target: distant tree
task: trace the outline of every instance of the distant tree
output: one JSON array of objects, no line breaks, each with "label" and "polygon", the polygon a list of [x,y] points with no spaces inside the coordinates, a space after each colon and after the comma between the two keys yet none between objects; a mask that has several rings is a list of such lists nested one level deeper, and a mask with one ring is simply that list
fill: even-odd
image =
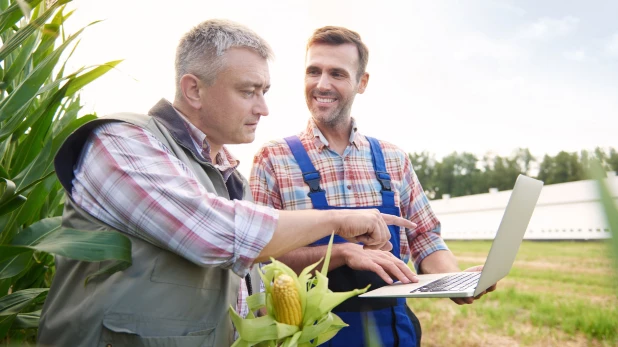
[{"label": "distant tree", "polygon": [[606,162],[608,165],[610,170],[618,173],[618,152],[615,148],[610,148],[608,158],[607,156]]},{"label": "distant tree", "polygon": [[570,153],[563,151],[561,151],[553,158],[545,154],[542,164],[541,162],[538,178],[547,184],[551,184],[569,182],[585,179],[584,169],[577,153]]},{"label": "distant tree", "polygon": [[493,187],[499,190],[508,190],[512,188],[519,174],[523,172],[523,171],[518,162],[518,158],[515,157],[509,158],[498,156],[493,158],[493,165],[490,165],[491,169],[486,169],[485,174],[485,180],[486,188],[483,192],[487,192],[487,189]]},{"label": "distant tree", "polygon": [[586,173],[591,166],[593,161],[601,162],[605,171],[618,171],[618,151],[610,147],[608,152],[599,146],[592,151],[583,150],[578,153],[561,151],[555,156],[545,155],[540,164],[527,148],[517,148],[510,157],[501,157],[490,152],[486,153],[480,161],[475,155],[467,152],[460,153],[454,152],[440,160],[436,160],[434,156],[427,152],[409,154],[410,159],[425,192],[430,199],[439,199],[445,194],[449,194],[454,197],[488,192],[488,188],[496,188],[500,190],[510,190],[519,174],[531,175],[532,169],[538,165],[539,170],[537,178],[548,184],[569,182],[586,179]]},{"label": "distant tree", "polygon": [[478,160],[476,156],[470,153],[465,152],[460,154],[455,152],[443,158],[441,162],[436,162],[435,167],[435,198],[441,198],[443,194],[449,194],[454,197],[479,193],[479,184],[481,176],[481,172],[477,167]]},{"label": "distant tree", "polygon": [[431,199],[435,196],[435,157],[424,151],[425,152],[418,153],[408,154],[410,160],[413,168],[417,176],[420,183],[424,190],[426,195]]},{"label": "distant tree", "polygon": [[531,165],[536,159],[531,153],[528,148],[519,148],[514,151],[514,157],[517,162],[522,174],[530,175]]}]

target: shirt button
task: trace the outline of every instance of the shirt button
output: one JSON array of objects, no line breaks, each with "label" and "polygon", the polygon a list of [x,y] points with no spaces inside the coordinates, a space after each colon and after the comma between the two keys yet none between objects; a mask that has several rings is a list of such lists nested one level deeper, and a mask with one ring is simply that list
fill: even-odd
[{"label": "shirt button", "polygon": [[350,190],[352,189],[352,186],[351,185],[347,185],[347,189]]}]

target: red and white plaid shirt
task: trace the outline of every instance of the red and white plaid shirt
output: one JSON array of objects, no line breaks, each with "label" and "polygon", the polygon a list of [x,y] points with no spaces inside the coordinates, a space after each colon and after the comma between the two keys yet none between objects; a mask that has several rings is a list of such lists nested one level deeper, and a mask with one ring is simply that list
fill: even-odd
[{"label": "red and white plaid shirt", "polygon": [[[244,277],[263,248],[270,240],[277,224],[279,214],[276,210],[237,200],[231,201],[209,192],[198,182],[191,170],[147,130],[124,122],[113,122],[96,127],[85,145],[75,169],[72,196],[76,204],[94,217],[115,228],[130,235],[140,238],[173,252],[200,266],[214,266],[230,269],[240,277]],[[224,147],[217,155],[216,167],[220,170],[226,180],[237,167],[237,162]],[[207,161],[210,157],[210,149],[204,133],[185,121],[196,147]],[[245,301],[247,294],[246,282],[241,279],[241,290],[237,304],[237,312],[244,316],[247,311]]]},{"label": "red and white plaid shirt", "polygon": [[[320,187],[325,190],[329,206],[352,207],[363,207],[382,205],[381,187],[375,175],[369,143],[365,137],[358,133],[354,122],[348,145],[342,156],[328,147],[328,142],[311,118],[306,129],[298,135],[311,161],[321,175]],[[400,254],[403,261],[407,263],[411,255],[417,270],[421,261],[427,256],[435,251],[448,249],[440,235],[440,224],[434,213],[405,152],[390,143],[380,141],[385,160],[386,168],[391,178],[391,184],[395,193],[395,204],[400,206],[401,215],[418,225],[414,230],[401,228],[400,237]],[[254,159],[250,180],[251,189],[256,203],[284,210],[301,210],[314,208],[308,195],[309,189],[287,143],[282,139],[269,142],[263,146]]]}]

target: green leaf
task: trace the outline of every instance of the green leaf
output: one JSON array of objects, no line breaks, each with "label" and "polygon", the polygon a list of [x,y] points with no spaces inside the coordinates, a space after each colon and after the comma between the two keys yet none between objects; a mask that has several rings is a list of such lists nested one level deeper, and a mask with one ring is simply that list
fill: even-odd
[{"label": "green leaf", "polygon": [[26,202],[26,198],[23,196],[15,193],[16,187],[15,183],[5,178],[0,178],[0,216],[7,214],[18,208]]},{"label": "green leaf", "polygon": [[[33,66],[37,66],[45,56],[49,55],[53,49],[54,45],[56,41],[60,36],[60,32],[61,24],[51,23],[49,24],[45,24],[42,31],[42,37],[40,42],[35,52],[33,53],[32,58]],[[59,11],[56,16],[61,15],[61,12]]]},{"label": "green leaf", "polygon": [[17,33],[6,42],[5,41],[0,49],[0,61],[4,60],[8,54],[17,48],[31,35],[37,30],[39,30],[51,16],[54,12],[60,5],[62,3],[69,2],[66,0],[59,0],[53,5],[41,16],[28,24],[24,27],[19,29]]},{"label": "green leaf", "polygon": [[256,293],[252,295],[247,297],[247,305],[249,309],[249,311],[255,311],[263,307],[265,307],[266,303],[266,297],[265,292],[260,292],[262,293]]},{"label": "green leaf", "polygon": [[334,232],[332,232],[331,235],[328,245],[326,254],[323,266],[322,267],[321,273],[325,276],[327,276],[330,260],[332,248],[332,246],[334,238]]},{"label": "green leaf", "polygon": [[18,193],[32,186],[43,179],[51,173],[47,170],[52,160],[51,153],[52,141],[46,141],[45,147],[44,145],[36,159],[31,162],[29,166],[14,177],[14,180],[17,185]]},{"label": "green leaf", "polygon": [[15,219],[15,225],[29,225],[41,218],[39,212],[44,204],[46,203],[48,197],[56,182],[56,178],[52,175],[37,184],[28,194],[28,200],[21,209]]},{"label": "green leaf", "polygon": [[[0,13],[0,32],[4,32],[8,28],[12,26],[20,20],[24,16],[18,4],[13,2],[8,8]],[[28,5],[32,8],[36,7],[42,0],[31,0],[27,1]]]},{"label": "green leaf", "polygon": [[0,315],[17,314],[19,313],[30,304],[35,301],[40,300],[45,298],[49,289],[45,288],[33,288],[31,289],[27,289],[16,292],[0,298]]},{"label": "green leaf", "polygon": [[335,314],[331,312],[330,314],[333,316],[333,325],[330,327],[322,334],[317,338],[316,345],[320,345],[328,341],[333,338],[340,329],[346,327],[347,325],[342,319]]},{"label": "green leaf", "polygon": [[71,36],[55,50],[45,58],[25,80],[11,93],[7,99],[3,100],[0,110],[0,123],[10,117],[15,117],[17,112],[36,95],[38,91],[48,78],[52,72],[65,48],[77,37],[81,34],[84,29],[81,29],[75,34]]},{"label": "green leaf", "polygon": [[1,179],[0,180],[0,204],[13,198],[14,194],[15,196],[16,187],[15,183],[13,181],[3,178]]},{"label": "green leaf", "polygon": [[7,214],[21,207],[27,200],[23,195],[18,195],[13,197],[13,199],[1,204],[0,207],[0,216]]},{"label": "green leaf", "polygon": [[31,248],[25,247],[18,247],[6,245],[1,245],[0,248],[1,253],[0,254],[0,263],[5,260],[8,259],[12,258],[18,255],[19,254],[27,252],[32,252]]},{"label": "green leaf", "polygon": [[[80,231],[61,227],[61,217],[54,217],[41,220],[31,225],[15,236],[11,245],[0,245],[0,254],[11,252],[15,253],[24,248],[51,253],[74,259],[91,262],[109,260],[117,260],[95,274],[91,274],[87,279],[104,274],[108,274],[125,269],[131,264],[131,243],[129,239],[120,233],[111,231]],[[28,264],[21,258],[21,262],[17,262],[17,258],[32,253],[24,253],[12,259],[13,263],[5,265],[6,271],[0,266],[0,278],[7,278],[12,277],[24,271]]]},{"label": "green leaf", "polygon": [[[26,271],[27,271],[31,264],[32,258],[32,251],[19,254],[16,256],[0,262],[0,280],[16,277]],[[0,245],[0,252],[5,253],[9,246]]]},{"label": "green leaf", "polygon": [[612,233],[611,242],[613,246],[613,256],[617,273],[618,273],[618,208],[605,178],[605,171],[599,162],[593,162],[590,166],[589,175],[597,181],[601,203],[610,229]]},{"label": "green leaf", "polygon": [[26,65],[30,60],[30,55],[31,55],[35,45],[40,37],[40,33],[35,31],[35,34],[30,36],[22,46],[19,52],[19,54],[15,59],[10,67],[6,72],[4,76],[3,80],[8,84],[12,83],[15,78],[21,73],[22,73]]},{"label": "green leaf", "polygon": [[30,248],[59,255],[74,259],[92,262],[113,259],[129,262],[131,259],[131,242],[127,237],[117,232],[109,231],[82,231],[66,228],[62,228],[51,233]]},{"label": "green leaf", "polygon": [[104,275],[110,275],[116,272],[124,270],[131,266],[132,260],[130,257],[130,252],[131,250],[129,245],[129,256],[128,260],[124,260],[113,262],[110,264],[91,274],[86,277],[84,285],[88,284],[90,280],[96,277]]},{"label": "green leaf", "polygon": [[0,165],[0,178],[7,178],[7,180],[10,176],[9,177],[8,173],[2,165]]},{"label": "green leaf", "polygon": [[40,321],[41,310],[38,311],[18,314],[17,315],[10,329],[37,329]]},{"label": "green leaf", "polygon": [[123,61],[124,60],[117,60],[108,62],[97,67],[88,72],[83,74],[76,78],[74,80],[70,87],[67,91],[66,95],[70,96],[77,91],[106,73]]},{"label": "green leaf", "polygon": [[[50,97],[44,99],[42,103],[37,107],[35,111],[30,113],[23,118],[20,117],[21,111],[17,115],[8,121],[2,129],[0,129],[0,141],[8,137],[8,136],[15,135],[19,136],[27,131],[29,127],[41,118],[51,114],[51,118],[55,114],[62,101],[65,96],[66,90],[69,88],[71,81],[69,81],[59,90]],[[19,110],[23,111],[23,108]]]},{"label": "green leaf", "polygon": [[5,315],[7,316],[0,315],[0,339],[4,339],[12,324],[17,315],[15,314],[13,315]]},{"label": "green leaf", "polygon": [[82,108],[80,100],[80,94],[76,94],[71,98],[67,98],[66,102],[62,106],[62,117],[56,119],[54,123],[53,131],[54,137],[63,129],[72,122],[77,119],[78,113]]}]

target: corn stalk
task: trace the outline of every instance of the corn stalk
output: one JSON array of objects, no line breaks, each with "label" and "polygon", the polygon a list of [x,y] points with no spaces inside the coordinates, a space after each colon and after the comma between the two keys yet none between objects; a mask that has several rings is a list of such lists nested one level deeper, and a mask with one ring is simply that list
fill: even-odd
[{"label": "corn stalk", "polygon": [[40,311],[55,271],[53,254],[86,261],[117,260],[126,266],[130,265],[130,240],[117,233],[102,233],[86,232],[62,228],[60,216],[64,205],[64,192],[54,173],[53,158],[64,139],[79,126],[97,117],[93,115],[77,116],[81,108],[79,94],[80,89],[115,67],[121,61],[113,61],[99,65],[80,68],[70,73],[65,73],[67,62],[76,47],[84,28],[69,36],[64,29],[65,22],[74,12],[65,12],[65,6],[70,0],[47,1],[35,0],[0,0],[0,39],[2,43],[0,50],[0,343],[27,344],[34,341],[39,320]]}]

